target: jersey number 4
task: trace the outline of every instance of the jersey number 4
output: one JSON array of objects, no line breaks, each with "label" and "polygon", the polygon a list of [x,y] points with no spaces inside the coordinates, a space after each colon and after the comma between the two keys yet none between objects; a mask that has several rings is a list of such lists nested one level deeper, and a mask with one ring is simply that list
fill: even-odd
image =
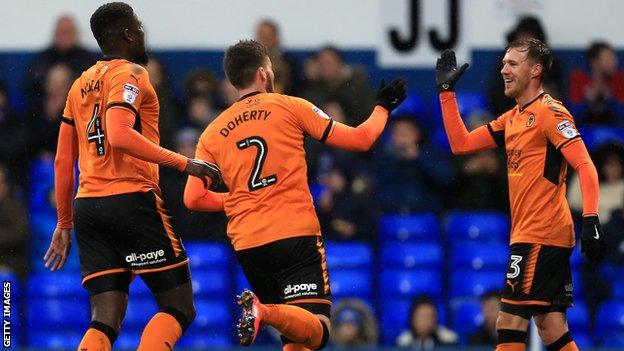
[{"label": "jersey number 4", "polygon": [[277,182],[277,178],[276,174],[271,175],[264,177],[260,176],[268,151],[268,147],[266,142],[261,136],[252,136],[236,142],[238,149],[243,150],[253,146],[257,148],[257,153],[248,182],[249,191],[255,191],[273,185]]},{"label": "jersey number 4", "polygon": [[95,143],[97,155],[101,156],[105,154],[104,140],[105,138],[104,132],[102,128],[102,118],[100,114],[100,103],[95,103],[92,117],[88,124],[87,129],[87,139],[89,143]]}]

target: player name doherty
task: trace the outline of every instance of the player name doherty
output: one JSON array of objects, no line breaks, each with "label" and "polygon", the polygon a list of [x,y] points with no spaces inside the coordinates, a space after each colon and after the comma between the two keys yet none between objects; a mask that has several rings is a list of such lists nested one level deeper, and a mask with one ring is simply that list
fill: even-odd
[{"label": "player name doherty", "polygon": [[229,135],[230,131],[234,130],[238,125],[251,120],[262,120],[266,121],[272,112],[267,110],[247,110],[228,122],[225,127],[220,130],[220,134],[226,137]]}]

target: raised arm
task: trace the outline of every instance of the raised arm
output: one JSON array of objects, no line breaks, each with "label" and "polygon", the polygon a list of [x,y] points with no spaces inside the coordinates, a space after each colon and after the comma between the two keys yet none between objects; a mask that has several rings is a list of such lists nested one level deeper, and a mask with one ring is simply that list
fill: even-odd
[{"label": "raised arm", "polygon": [[464,71],[468,68],[468,64],[464,63],[458,70],[456,61],[455,54],[452,50],[444,50],[436,64],[436,83],[438,87],[444,127],[453,153],[458,155],[471,153],[485,150],[493,148],[497,146],[495,140],[486,126],[480,127],[471,132],[468,131],[460,115],[454,91],[455,86]]},{"label": "raised arm", "polygon": [[406,92],[407,82],[403,79],[396,79],[386,87],[384,79],[382,80],[377,94],[375,107],[369,118],[354,128],[338,122],[332,122],[329,136],[326,138],[325,143],[332,146],[354,151],[368,151],[384,130],[389,115],[406,97]]}]

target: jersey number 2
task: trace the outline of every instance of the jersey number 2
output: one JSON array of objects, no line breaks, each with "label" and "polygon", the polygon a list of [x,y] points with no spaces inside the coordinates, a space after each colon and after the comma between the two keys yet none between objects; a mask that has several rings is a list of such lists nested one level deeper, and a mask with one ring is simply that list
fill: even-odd
[{"label": "jersey number 2", "polygon": [[257,153],[248,182],[249,191],[255,191],[275,184],[277,180],[276,174],[271,175],[264,177],[260,176],[268,151],[268,147],[266,142],[261,136],[251,136],[237,142],[238,149],[243,150],[253,146],[257,148]]},{"label": "jersey number 2", "polygon": [[104,140],[105,136],[102,127],[102,118],[100,114],[100,103],[95,103],[92,117],[88,124],[87,129],[87,139],[89,143],[95,143],[97,155],[101,156],[105,154]]}]

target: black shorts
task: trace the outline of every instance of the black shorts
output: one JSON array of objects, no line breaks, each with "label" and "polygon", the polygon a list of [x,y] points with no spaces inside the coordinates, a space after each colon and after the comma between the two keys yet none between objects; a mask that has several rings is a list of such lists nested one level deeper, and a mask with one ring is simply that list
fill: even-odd
[{"label": "black shorts", "polygon": [[330,317],[331,299],[331,292],[325,256],[325,249],[321,236],[303,236],[280,240],[254,248],[242,250],[236,252],[237,259],[254,292],[262,303],[275,304],[292,304],[303,308],[315,314],[321,314]]},{"label": "black shorts", "polygon": [[573,249],[539,244],[517,243],[510,246],[510,253],[503,293],[501,298],[502,306],[502,311],[528,318],[533,315],[550,312],[565,312],[566,308],[572,306],[573,298],[573,289],[571,273],[570,258]]},{"label": "black shorts", "polygon": [[188,275],[188,259],[180,238],[173,232],[169,212],[165,209],[163,201],[154,191],[143,193],[132,193],[96,198],[79,198],[74,201],[74,224],[78,247],[83,286],[89,289],[87,283],[94,278],[126,272],[128,277],[138,274],[154,277],[152,273],[168,271],[176,268],[176,270],[168,272],[169,278],[173,284],[189,280],[184,277],[172,277],[171,272],[179,272],[174,275]]}]

